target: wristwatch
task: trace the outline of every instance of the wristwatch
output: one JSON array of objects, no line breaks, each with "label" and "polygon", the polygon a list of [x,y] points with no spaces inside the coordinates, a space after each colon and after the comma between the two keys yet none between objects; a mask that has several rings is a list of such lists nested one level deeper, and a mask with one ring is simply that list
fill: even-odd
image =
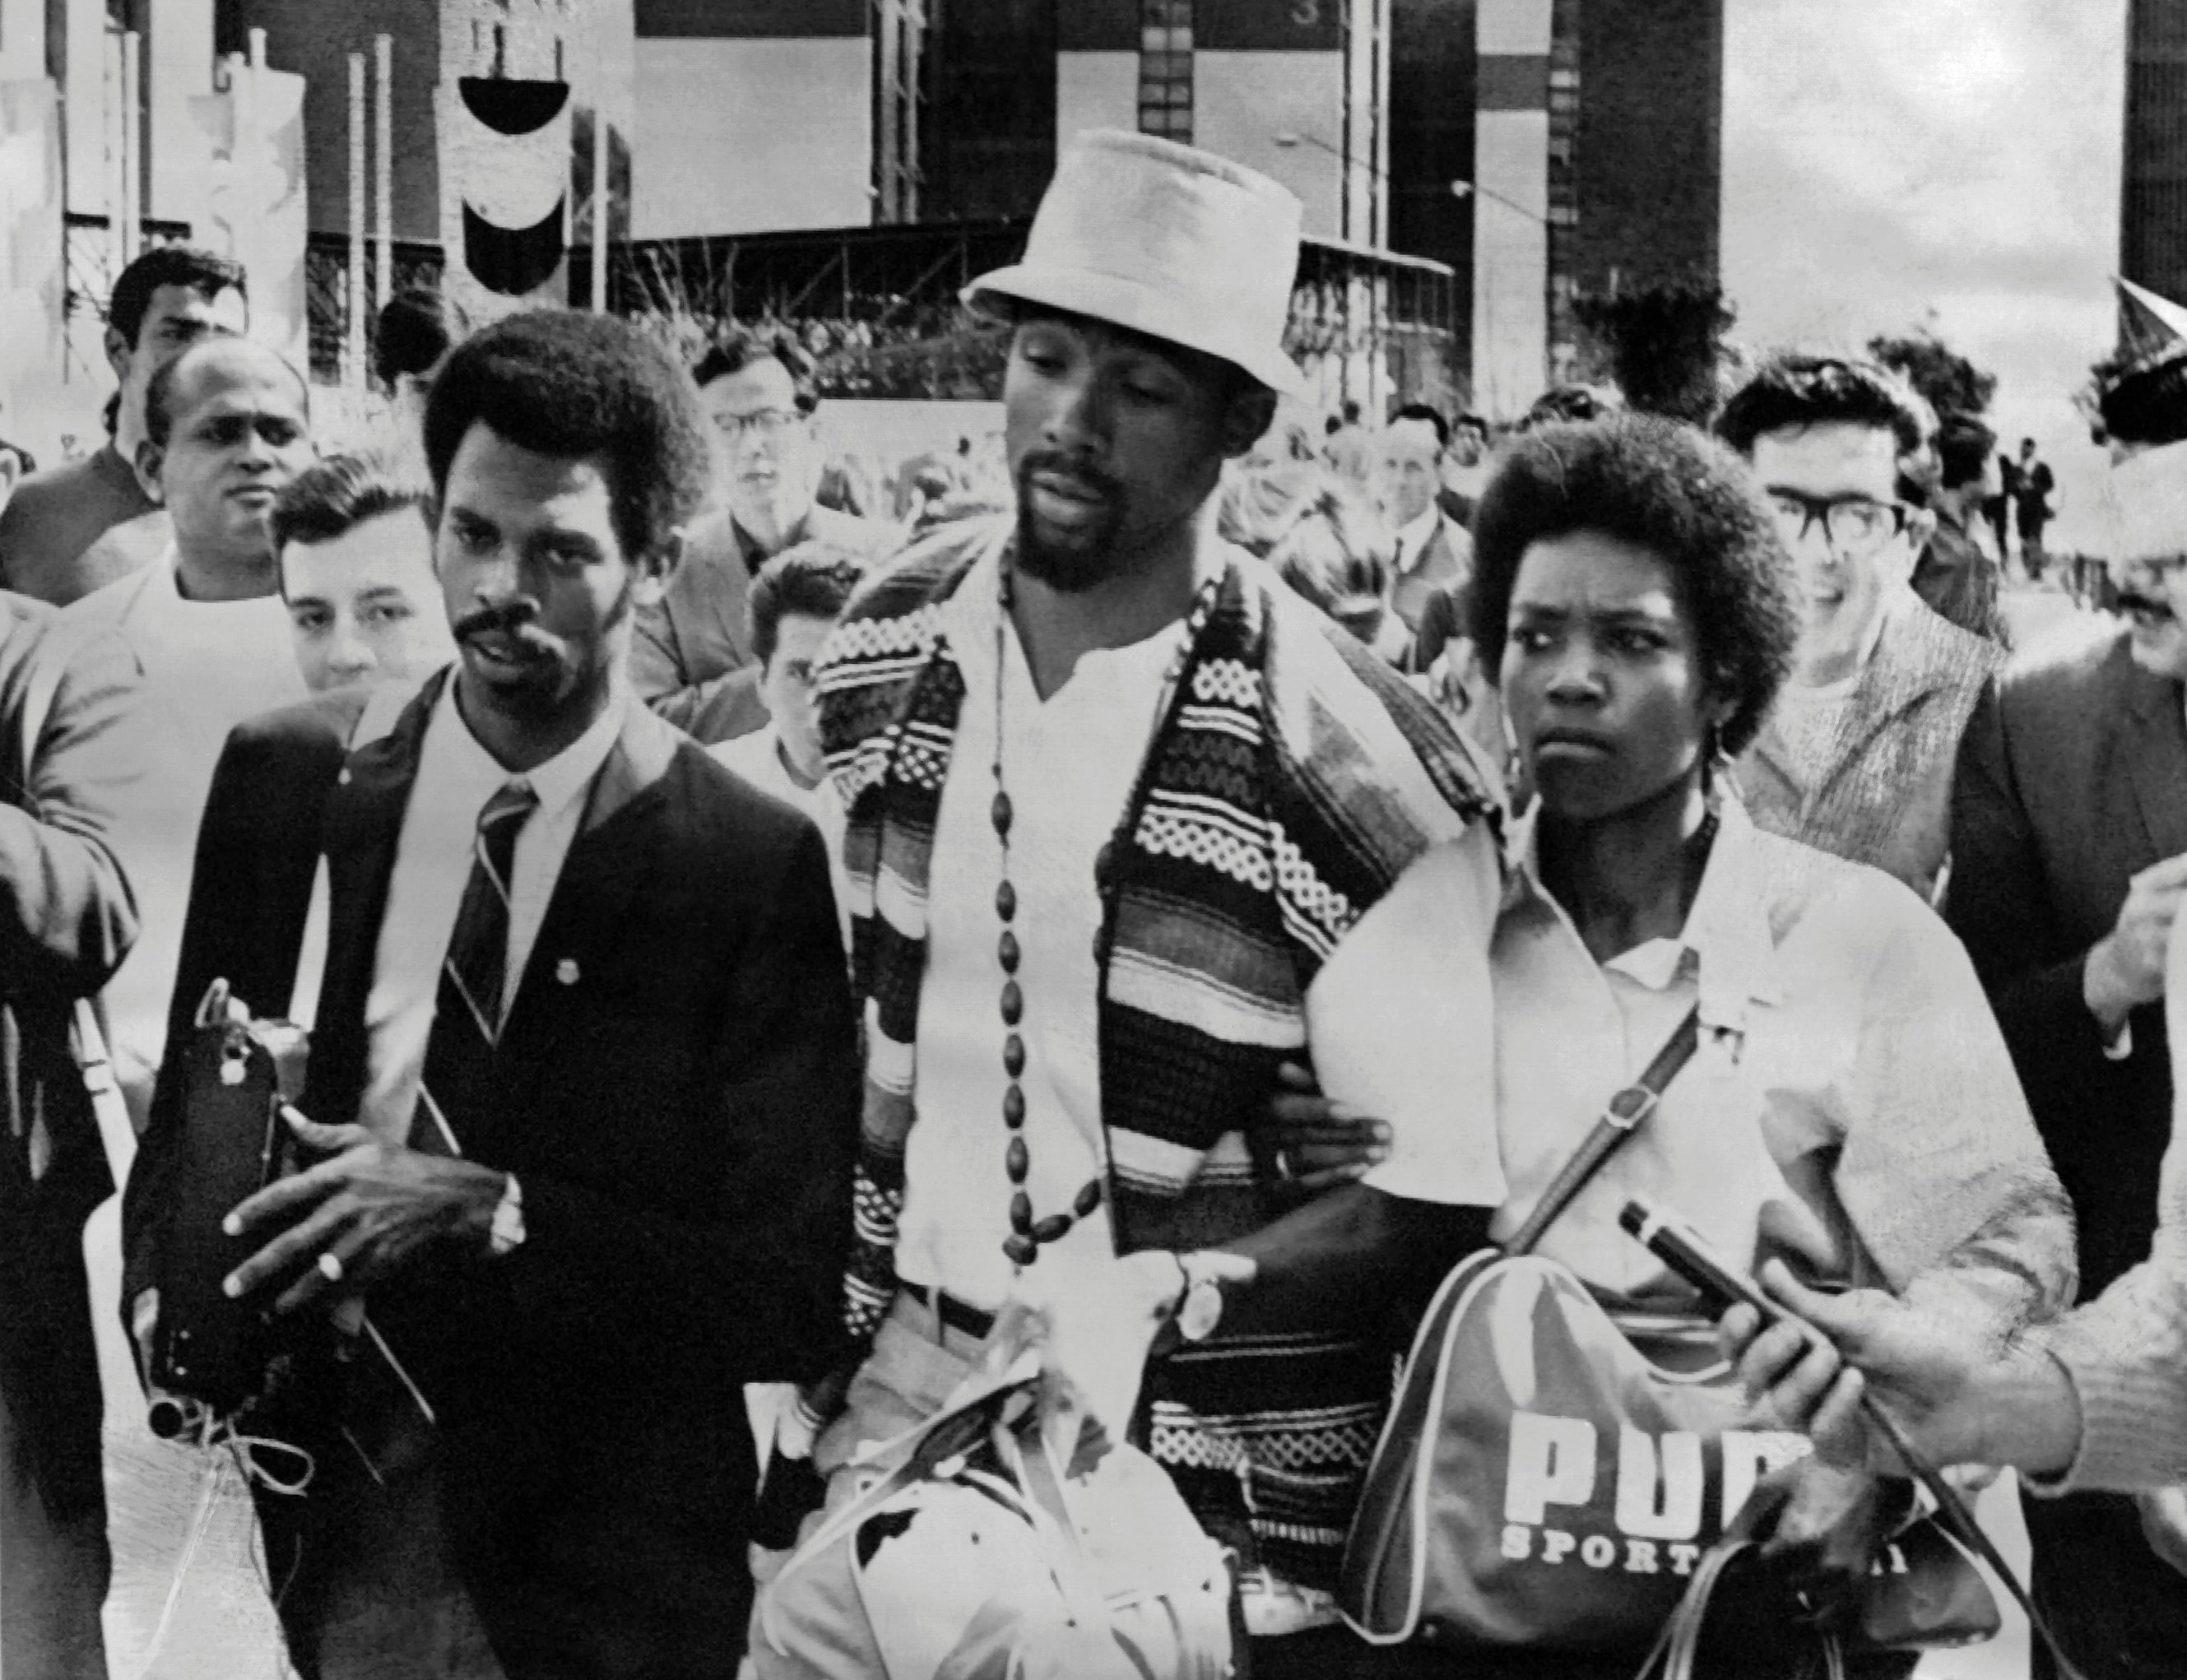
[{"label": "wristwatch", "polygon": [[1225,1302],[1219,1284],[1205,1265],[1203,1256],[1196,1254],[1176,1256],[1185,1284],[1174,1315],[1178,1334],[1185,1342],[1195,1344],[1205,1341],[1218,1327]]},{"label": "wristwatch", "polygon": [[505,1175],[505,1188],[492,1213],[489,1233],[490,1251],[496,1258],[507,1255],[524,1242],[526,1236],[520,1188],[514,1174]]}]

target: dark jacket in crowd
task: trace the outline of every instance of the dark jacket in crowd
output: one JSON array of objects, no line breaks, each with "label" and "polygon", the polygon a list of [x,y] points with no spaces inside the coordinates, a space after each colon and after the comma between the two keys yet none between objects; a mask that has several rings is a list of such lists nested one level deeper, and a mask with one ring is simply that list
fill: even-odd
[{"label": "dark jacket in crowd", "polygon": [[[837,1354],[858,1096],[854,1035],[823,842],[810,823],[731,776],[671,727],[635,705],[593,789],[500,1037],[495,1085],[481,1111],[449,1115],[466,1155],[519,1178],[527,1237],[507,1256],[426,1265],[374,1291],[368,1306],[438,1413],[438,1535],[398,1532],[369,1557],[373,1493],[346,1465],[343,1414],[284,1419],[336,1469],[333,1482],[291,1500],[261,1492],[273,1579],[292,1583],[281,1607],[299,1667],[314,1672],[314,1641],[337,1638],[336,1614],[360,1613],[335,1574],[404,1580],[400,1548],[445,1552],[507,1676],[733,1675],[752,1591],[745,1555],[756,1461],[739,1385],[812,1376]],[[218,968],[261,1014],[286,1006],[322,837],[330,882],[327,958],[302,1109],[325,1123],[356,1119],[368,1077],[367,1006],[385,899],[425,725],[445,678],[434,678],[385,737],[343,754],[346,725],[322,703],[256,719],[232,735],[211,792],[172,1022],[179,1032]],[[126,1211],[130,1294],[152,1279],[180,1104],[171,1079],[160,1086]]]},{"label": "dark jacket in crowd", "polygon": [[[2187,728],[2181,684],[2144,671],[2131,658],[2128,632],[2122,628],[2036,647],[2014,658],[1985,694],[1965,734],[1954,796],[1947,919],[1965,942],[1993,1003],[2048,1150],[2075,1205],[2081,1298],[2090,1299],[2149,1254],[2156,1224],[2159,1168],[2173,1131],[2170,1059],[2162,1002],[2135,1009],[2111,1055],[2083,997],[2088,951],[2112,930],[2135,874],[2187,850]],[[2176,1571],[2151,1551],[2134,1502],[2116,1493],[2076,1493],[2060,1498],[2024,1497],[2035,1601],[2069,1659],[2089,1676],[2166,1672],[2187,1647],[2187,1599]]]},{"label": "dark jacket in crowd", "polygon": [[1938,508],[1935,531],[1917,560],[1911,581],[1913,590],[1937,615],[1960,629],[2002,645],[2010,645],[2007,628],[2000,606],[1999,567],[1982,549],[1969,529],[1955,522],[1945,510]]},{"label": "dark jacket in crowd", "polygon": [[114,795],[127,775],[126,756],[114,750],[136,683],[134,660],[107,637],[62,648],[46,610],[18,596],[0,594],[0,1672],[75,1679],[106,1674],[99,1617],[109,1573],[100,1451],[101,1395],[83,1249],[85,1220],[115,1188],[70,1036],[75,1000],[94,994],[123,959],[138,930],[134,904],[106,834]]},{"label": "dark jacket in crowd", "polygon": [[2083,970],[2089,949],[2112,930],[2134,874],[2187,849],[2187,728],[2180,685],[2145,671],[2132,660],[2128,632],[2122,629],[2021,654],[2003,671],[1977,705],[1962,743],[1953,810],[1951,876],[1944,907],[1991,996],[2049,1150],[2077,1209],[2082,1295],[2089,1298],[2147,1254],[2156,1226],[2157,1168],[2171,1133],[2170,1070],[2162,1004],[2144,1005],[2129,1017],[2130,1055],[2107,1057],[2098,1025],[2083,1003]]},{"label": "dark jacket in crowd", "polygon": [[108,439],[93,453],[25,478],[0,511],[0,585],[49,604],[65,605],[151,563],[171,537],[171,525],[159,504],[145,494],[131,465]]},{"label": "dark jacket in crowd", "polygon": [[[751,733],[765,725],[768,714],[758,690],[761,667],[751,647],[747,614],[751,581],[765,558],[724,510],[700,521],[691,528],[685,552],[660,603],[638,613],[629,668],[635,691],[655,712],[706,745]],[[902,543],[902,532],[896,525],[814,506],[795,536],[796,541],[818,540],[841,546],[863,558],[876,558]]]}]

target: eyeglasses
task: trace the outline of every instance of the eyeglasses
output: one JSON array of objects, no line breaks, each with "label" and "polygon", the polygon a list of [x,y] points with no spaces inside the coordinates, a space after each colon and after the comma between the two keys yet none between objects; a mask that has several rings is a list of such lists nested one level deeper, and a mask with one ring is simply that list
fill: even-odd
[{"label": "eyeglasses", "polygon": [[1849,558],[1864,558],[1905,530],[1911,510],[1904,503],[1878,501],[1866,497],[1817,497],[1789,490],[1771,490],[1768,497],[1780,533],[1789,546],[1801,542],[1819,524],[1828,544],[1835,552]]},{"label": "eyeglasses", "polygon": [[734,443],[754,435],[772,443],[803,421],[804,414],[771,407],[746,414],[717,413],[712,416],[714,425],[723,436]]}]

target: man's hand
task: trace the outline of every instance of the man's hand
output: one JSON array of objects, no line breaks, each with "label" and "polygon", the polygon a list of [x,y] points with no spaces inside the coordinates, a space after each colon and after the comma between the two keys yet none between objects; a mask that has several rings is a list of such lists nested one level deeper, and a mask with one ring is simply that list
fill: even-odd
[{"label": "man's hand", "polygon": [[1278,1174],[1305,1193],[1316,1193],[1358,1180],[1389,1157],[1391,1133],[1386,1122],[1355,1113],[1323,1096],[1310,1070],[1299,1064],[1286,1062],[1279,1066],[1277,1085],[1270,1093],[1267,1108],[1268,1130],[1274,1143]]},{"label": "man's hand", "polygon": [[1906,1305],[1881,1290],[1863,1289],[1833,1296],[1803,1289],[1780,1261],[1770,1261],[1761,1274],[1767,1291],[1829,1339],[1818,1344],[1796,1324],[1780,1323],[1764,1329],[1754,1308],[1735,1305],[1721,1320],[1720,1334],[1761,1413],[1779,1426],[1810,1435],[1826,1463],[1904,1474],[1895,1453],[1861,1413],[1861,1397],[1870,1390],[1928,1461],[1940,1466],[1988,1458],[1984,1381],[1995,1361],[1985,1342],[1962,1325]]},{"label": "man's hand", "polygon": [[294,1312],[340,1284],[346,1293],[391,1275],[428,1245],[453,1241],[488,1251],[492,1215],[507,1184],[506,1175],[475,1163],[430,1155],[379,1141],[360,1126],[320,1126],[288,1106],[283,1115],[306,1149],[330,1158],[259,1191],[228,1213],[222,1228],[230,1235],[303,1214],[295,1224],[261,1248],[224,1281],[227,1294],[239,1297],[301,1267],[305,1268],[274,1304],[278,1312]]},{"label": "man's hand", "polygon": [[2144,1534],[2155,1554],[2179,1573],[2187,1576],[2187,1486],[2148,1491],[2135,1496]]},{"label": "man's hand", "polygon": [[1907,1507],[1907,1485],[1860,1470],[1840,1468],[1806,1454],[1768,1475],[1757,1487],[1741,1516],[1763,1539],[1762,1554],[1818,1620],[1832,1621],[1848,1605],[1867,1572],[1885,1535]]},{"label": "man's hand", "polygon": [[155,1287],[141,1290],[132,1304],[130,1323],[132,1338],[138,1355],[140,1376],[149,1379],[153,1363],[154,1340],[160,1305],[159,1291]]},{"label": "man's hand", "polygon": [[2132,1008],[2157,1000],[2164,995],[2167,942],[2183,900],[2187,898],[2187,853],[2160,861],[2134,875],[2112,931],[2090,949],[2084,965],[2083,995],[2088,1006],[2107,1033],[2114,1032]]}]

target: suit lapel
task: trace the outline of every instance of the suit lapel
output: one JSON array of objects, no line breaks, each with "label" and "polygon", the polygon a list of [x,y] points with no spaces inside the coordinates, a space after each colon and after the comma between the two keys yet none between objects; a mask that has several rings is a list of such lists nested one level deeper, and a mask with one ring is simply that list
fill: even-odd
[{"label": "suit lapel", "polygon": [[364,1018],[396,854],[424,736],[449,674],[445,671],[429,679],[386,734],[349,754],[328,805],[324,844],[329,868],[329,922],[326,969],[308,1071],[306,1112],[323,1119],[353,1120],[364,1089],[368,1052]]},{"label": "suit lapel", "polygon": [[2184,716],[2180,687],[2134,668],[2132,699],[2118,726],[2130,781],[2150,845],[2148,857],[2164,859],[2187,851],[2187,778],[2179,770],[2187,761],[2187,716]]}]

